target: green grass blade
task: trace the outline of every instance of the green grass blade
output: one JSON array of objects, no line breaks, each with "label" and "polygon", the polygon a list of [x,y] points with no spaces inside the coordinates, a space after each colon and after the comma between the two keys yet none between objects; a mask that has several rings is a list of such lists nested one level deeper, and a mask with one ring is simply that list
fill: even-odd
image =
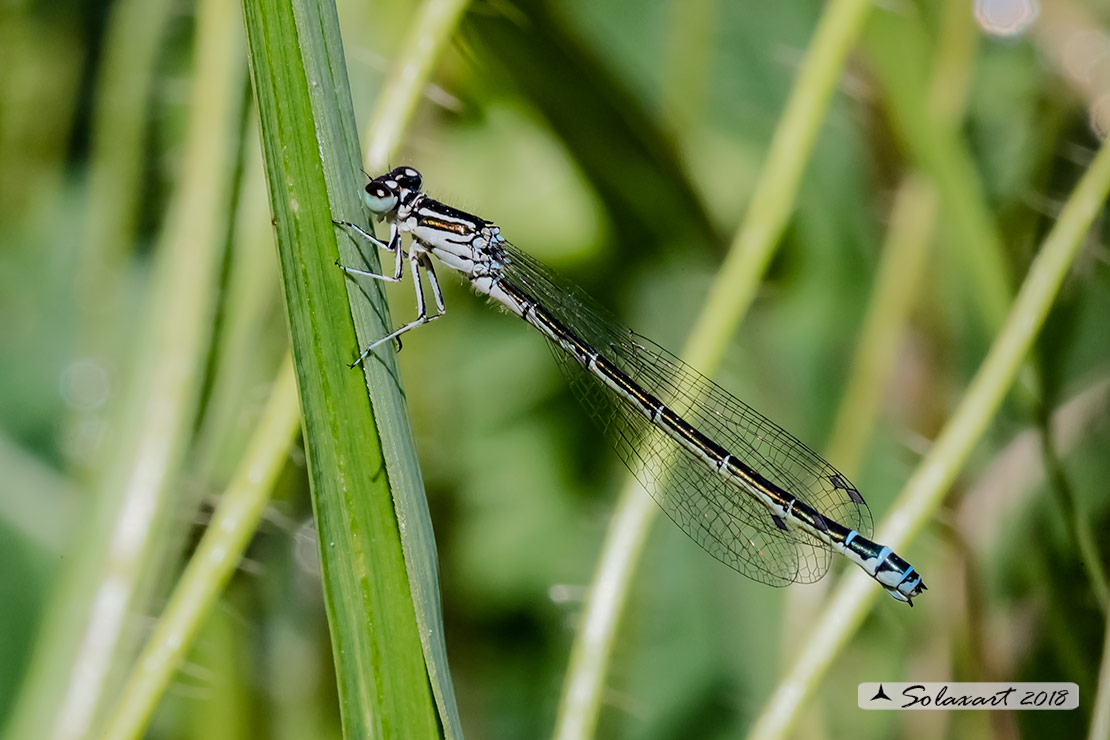
[{"label": "green grass blade", "polygon": [[[368,286],[364,301],[355,289],[349,302],[345,275],[332,264],[338,256],[357,264],[358,247],[333,226],[332,219],[364,220],[358,198],[360,154],[334,5],[328,2],[267,0],[244,0],[247,34],[302,409],[306,445],[344,729],[347,737],[423,738],[441,735],[426,667],[399,530],[407,525],[394,516],[394,496],[422,497],[422,486],[394,362],[387,352],[369,358],[365,374],[346,368],[359,346],[351,316],[372,335],[384,334],[389,320],[378,285]],[[408,554],[422,563],[419,580],[435,573],[434,549],[424,542],[422,551]]]}]

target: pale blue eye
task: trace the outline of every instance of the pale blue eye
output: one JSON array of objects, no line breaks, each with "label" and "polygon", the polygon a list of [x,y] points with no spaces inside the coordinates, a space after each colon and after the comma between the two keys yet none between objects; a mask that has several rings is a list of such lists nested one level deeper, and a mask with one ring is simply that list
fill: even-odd
[{"label": "pale blue eye", "polygon": [[362,195],[363,200],[367,207],[374,213],[380,215],[388,213],[396,208],[398,203],[398,197],[396,193],[386,188],[368,188]]}]

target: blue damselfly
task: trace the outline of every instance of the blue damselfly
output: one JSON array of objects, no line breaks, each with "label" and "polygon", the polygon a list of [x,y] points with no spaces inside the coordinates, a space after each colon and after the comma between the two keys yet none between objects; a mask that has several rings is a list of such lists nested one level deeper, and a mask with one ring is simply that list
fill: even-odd
[{"label": "blue damselfly", "polygon": [[[371,344],[353,364],[361,363],[376,347],[444,314],[444,303],[430,256],[463,275],[477,292],[489,297],[540,331],[550,344],[560,368],[592,418],[603,428],[622,460],[673,521],[708,553],[747,577],[774,586],[818,581],[827,571],[834,551],[857,564],[893,597],[908,604],[926,588],[919,574],[890,548],[871,541],[873,522],[868,506],[855,487],[831,465],[797,439],[656,344],[626,328],[575,286],[505,240],[496,224],[435,201],[422,192],[422,176],[412,167],[399,167],[370,181],[362,198],[372,213],[389,223],[389,239],[385,243],[351,222],[335,222],[395,256],[395,269],[391,276],[343,266],[347,273],[400,283],[407,257],[417,297],[417,318]],[[429,314],[420,274],[427,274],[437,312]],[[411,235],[408,253],[402,247],[404,233]]]}]

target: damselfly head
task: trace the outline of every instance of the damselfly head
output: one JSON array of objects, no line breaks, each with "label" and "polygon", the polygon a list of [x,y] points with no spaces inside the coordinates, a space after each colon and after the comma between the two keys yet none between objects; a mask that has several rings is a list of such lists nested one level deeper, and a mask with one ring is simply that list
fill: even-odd
[{"label": "damselfly head", "polygon": [[383,216],[393,211],[399,203],[400,191],[400,185],[396,180],[381,178],[376,178],[366,185],[363,200],[367,207],[376,215]]}]

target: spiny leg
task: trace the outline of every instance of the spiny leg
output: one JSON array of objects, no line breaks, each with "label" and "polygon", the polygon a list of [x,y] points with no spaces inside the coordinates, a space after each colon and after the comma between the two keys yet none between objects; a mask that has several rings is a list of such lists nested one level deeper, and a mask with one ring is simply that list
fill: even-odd
[{"label": "spiny leg", "polygon": [[391,243],[395,233],[394,224],[391,224],[390,241],[389,243],[379,240],[372,234],[366,231],[360,226],[352,222],[340,220],[332,220],[333,225],[344,227],[353,231],[374,245],[381,249],[392,251]]},{"label": "spiny leg", "polygon": [[[400,335],[438,318],[444,314],[442,295],[427,255],[414,249],[409,257],[410,266],[417,300],[417,318],[411,321],[369,345],[351,365],[352,368],[362,363],[369,354],[380,345],[393,339],[397,339],[400,344]],[[428,272],[438,310],[436,314],[428,316],[426,302],[420,277],[421,266]]]},{"label": "spiny leg", "polygon": [[404,251],[402,247],[400,231],[395,223],[390,223],[390,237],[388,243],[379,240],[356,224],[345,221],[333,221],[334,225],[342,226],[353,231],[377,247],[395,253],[395,270],[393,276],[353,268],[342,265],[337,258],[335,264],[348,274],[367,276],[387,282],[401,282],[403,273],[403,261]]},{"label": "spiny leg", "polygon": [[[348,267],[340,263],[338,258],[334,263],[349,275],[363,275],[387,282],[401,282],[403,274],[402,258],[408,256],[402,248],[402,244],[400,230],[395,223],[390,223],[390,237],[388,243],[382,241],[353,222],[332,220],[334,225],[341,226],[351,230],[380,249],[393,252],[396,258],[394,276],[389,276],[374,272]],[[401,339],[397,338],[397,352],[401,350],[402,346]],[[356,363],[350,365],[352,368],[365,357],[364,353]]]}]

